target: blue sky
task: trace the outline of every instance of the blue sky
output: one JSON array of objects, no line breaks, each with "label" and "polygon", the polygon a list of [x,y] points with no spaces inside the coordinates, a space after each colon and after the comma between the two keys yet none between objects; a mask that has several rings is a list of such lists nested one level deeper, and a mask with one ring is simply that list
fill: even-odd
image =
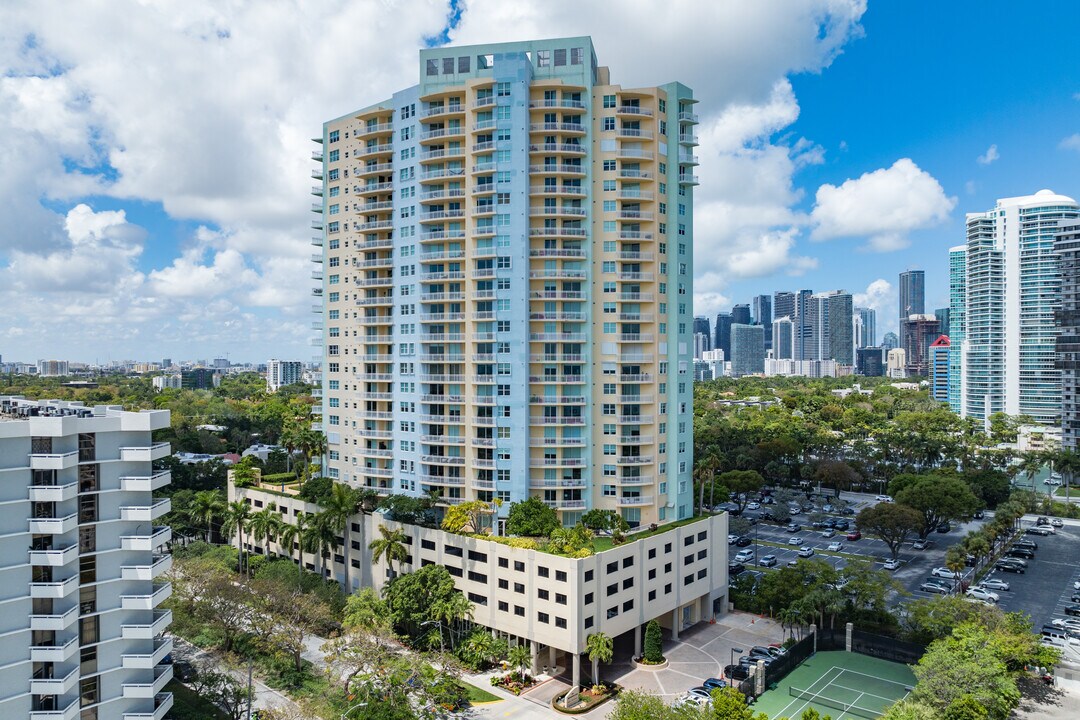
[{"label": "blue sky", "polygon": [[5,360],[57,357],[88,361],[127,358],[311,358],[310,150],[323,120],[375,102],[417,81],[417,51],[423,47],[591,34],[600,63],[611,66],[613,81],[629,87],[681,80],[700,98],[701,184],[696,191],[695,311],[706,315],[778,289],[846,289],[879,310],[879,333],[894,326],[896,275],[909,267],[926,269],[929,307],[945,304],[947,248],[962,241],[964,212],[988,210],[997,197],[1028,194],[1045,187],[1080,196],[1080,46],[1053,29],[1080,27],[1080,3],[937,2],[624,0],[615,14],[606,5],[564,0],[537,3],[502,0],[331,0],[301,8],[285,1],[232,5],[196,0],[164,9],[128,0],[91,0],[63,7],[22,0],[0,6],[0,216],[0,352]]}]

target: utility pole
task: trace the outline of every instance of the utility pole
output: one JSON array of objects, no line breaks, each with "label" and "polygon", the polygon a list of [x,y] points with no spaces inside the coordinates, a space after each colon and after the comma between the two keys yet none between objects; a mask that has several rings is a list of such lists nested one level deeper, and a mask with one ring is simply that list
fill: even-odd
[{"label": "utility pole", "polygon": [[251,720],[253,699],[253,662],[249,660],[248,675],[247,711],[246,716],[247,720]]}]

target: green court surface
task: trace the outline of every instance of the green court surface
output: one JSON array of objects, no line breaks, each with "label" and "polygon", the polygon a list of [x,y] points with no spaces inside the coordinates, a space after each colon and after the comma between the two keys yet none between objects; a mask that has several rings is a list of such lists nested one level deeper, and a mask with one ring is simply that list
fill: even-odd
[{"label": "green court surface", "polygon": [[760,696],[753,705],[754,712],[763,712],[772,720],[783,718],[797,720],[806,708],[813,708],[823,716],[828,715],[834,720],[872,720],[880,716],[890,704],[905,697],[916,680],[908,666],[863,655],[841,651],[829,651],[816,653],[800,665],[772,689]]}]

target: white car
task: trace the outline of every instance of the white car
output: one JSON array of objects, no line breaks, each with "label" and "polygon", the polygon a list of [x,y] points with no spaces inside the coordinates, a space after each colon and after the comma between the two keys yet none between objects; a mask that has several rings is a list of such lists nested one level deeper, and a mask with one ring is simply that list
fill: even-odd
[{"label": "white car", "polygon": [[735,544],[738,538],[738,535],[733,534],[729,534],[728,537],[728,541],[729,545]]},{"label": "white car", "polygon": [[838,541],[834,541],[827,546],[827,551],[837,552],[842,551],[844,546],[843,542]]},{"label": "white car", "polygon": [[801,537],[794,536],[788,539],[788,544],[794,546],[801,546],[802,541]]},{"label": "white car", "polygon": [[1080,620],[1076,619],[1065,619],[1055,618],[1050,622],[1053,626],[1075,631],[1080,631]]},{"label": "white car", "polygon": [[744,549],[737,553],[734,558],[734,561],[740,563],[744,563],[752,560],[754,556],[754,552],[749,550]]},{"label": "white car", "polygon": [[812,557],[814,554],[814,549],[808,546],[804,546],[799,549],[798,553],[797,553],[799,557],[806,558]]},{"label": "white car", "polygon": [[929,546],[930,542],[929,540],[921,539],[914,542],[912,546],[914,550],[924,550]]},{"label": "white car", "polygon": [[1003,580],[995,578],[989,578],[979,583],[979,587],[980,587],[992,590],[1001,590],[1008,591],[1010,587],[1009,583]]},{"label": "white car", "polygon": [[932,570],[932,576],[947,579],[956,579],[960,577],[959,574],[945,567],[937,567]]},{"label": "white car", "polygon": [[976,586],[969,589],[965,594],[970,597],[985,601],[997,603],[999,599],[999,595],[984,588],[978,587]]},{"label": "white car", "polygon": [[760,503],[756,502],[751,502],[747,504],[746,509],[751,510],[757,510],[761,508],[761,507]]},{"label": "white car", "polygon": [[892,503],[894,499],[887,495],[877,495],[875,499],[877,502]]},{"label": "white car", "polygon": [[899,560],[895,559],[890,559],[885,561],[883,565],[884,569],[892,571],[898,569],[901,564]]}]

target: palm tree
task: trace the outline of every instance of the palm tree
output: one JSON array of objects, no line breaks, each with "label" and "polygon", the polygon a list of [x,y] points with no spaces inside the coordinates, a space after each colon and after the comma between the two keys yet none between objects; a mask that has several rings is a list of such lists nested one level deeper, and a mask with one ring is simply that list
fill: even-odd
[{"label": "palm tree", "polygon": [[[360,510],[360,495],[356,490],[340,483],[334,483],[331,490],[331,494],[323,506],[324,510],[323,514],[334,531],[342,533],[347,556],[350,546],[350,518]],[[346,592],[351,592],[351,586],[349,582],[349,563],[345,562],[344,585]]]},{"label": "palm tree", "polygon": [[236,500],[228,504],[226,515],[226,523],[231,527],[235,528],[238,540],[238,573],[244,573],[244,568],[243,558],[244,556],[244,532],[251,517],[251,509],[245,500]]},{"label": "palm tree", "polygon": [[1073,449],[1069,448],[1064,448],[1053,451],[1050,456],[1055,469],[1061,476],[1063,484],[1066,490],[1066,502],[1070,501],[1071,484],[1075,476],[1080,470],[1080,453]]},{"label": "palm tree", "polygon": [[306,530],[303,544],[309,552],[317,554],[321,562],[317,565],[321,577],[326,577],[326,560],[332,551],[338,547],[336,531],[326,513],[319,513],[314,516],[310,525]]},{"label": "palm tree", "polygon": [[206,526],[206,543],[211,541],[213,524],[215,520],[220,520],[226,511],[226,505],[219,491],[215,490],[203,490],[195,493],[189,510],[189,515],[193,524]]},{"label": "palm tree", "polygon": [[608,635],[602,632],[598,632],[589,635],[587,638],[586,649],[589,658],[593,665],[592,672],[593,684],[599,684],[599,663],[603,662],[607,663],[611,662],[613,655],[613,641]]},{"label": "palm tree", "polygon": [[510,648],[508,655],[508,661],[510,665],[518,670],[520,678],[524,680],[526,669],[532,664],[532,653],[528,646],[520,643]]},{"label": "palm tree", "polygon": [[308,516],[302,513],[294,517],[294,523],[284,522],[278,534],[279,545],[286,548],[291,559],[294,542],[298,548],[298,557],[297,561],[298,571],[298,584],[302,580],[303,570],[303,556],[305,539],[308,528]]},{"label": "palm tree", "polygon": [[399,530],[392,530],[384,525],[380,525],[379,530],[381,537],[371,542],[368,547],[372,552],[372,562],[377,564],[384,556],[391,573],[392,578],[394,574],[394,562],[403,563],[408,557],[408,551],[405,545],[405,534]]},{"label": "palm tree", "polygon": [[461,621],[472,618],[474,608],[473,603],[466,598],[460,591],[454,591],[445,601],[436,603],[431,609],[432,616],[442,624],[446,626],[450,633],[451,649],[454,649],[454,630]]},{"label": "palm tree", "polygon": [[302,434],[305,428],[302,424],[303,420],[300,416],[295,416],[286,419],[283,425],[282,432],[279,441],[287,451],[287,471],[292,472],[291,460],[294,453],[300,446],[302,442]]},{"label": "palm tree", "polygon": [[710,509],[713,505],[715,480],[715,473],[721,467],[720,458],[713,452],[708,452],[704,457],[700,458],[695,469],[695,475],[700,487],[699,492],[699,512],[704,513],[704,493],[706,480],[712,486],[710,490]]},{"label": "palm tree", "polygon": [[249,522],[249,528],[253,537],[264,541],[265,555],[270,557],[270,545],[272,537],[277,536],[283,524],[275,509],[275,505],[271,504],[268,508],[254,513]]}]

